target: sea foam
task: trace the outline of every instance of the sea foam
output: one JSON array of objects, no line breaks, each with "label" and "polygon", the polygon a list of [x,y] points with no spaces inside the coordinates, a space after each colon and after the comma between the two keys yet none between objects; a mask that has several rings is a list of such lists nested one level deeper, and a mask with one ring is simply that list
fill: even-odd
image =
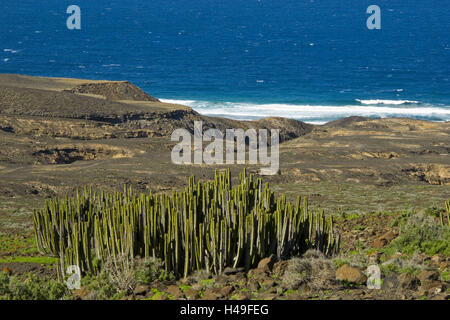
[{"label": "sea foam", "polygon": [[356,99],[356,101],[361,102],[359,103],[367,105],[382,104],[396,105],[409,104],[418,104],[419,102],[420,101],[404,100],[390,100],[372,99],[366,100]]},{"label": "sea foam", "polygon": [[189,106],[201,114],[211,116],[218,116],[241,120],[253,120],[271,116],[291,118],[312,123],[324,123],[328,121],[350,116],[360,116],[376,118],[393,117],[407,117],[426,120],[443,121],[450,121],[450,106],[436,106],[425,104],[415,104],[409,100],[393,100],[395,103],[388,103],[389,100],[373,100],[376,101],[383,101],[383,103],[346,105],[342,106],[332,105],[319,105],[269,104],[260,104],[229,102],[217,102],[189,100],[159,99],[163,102],[178,104]]}]

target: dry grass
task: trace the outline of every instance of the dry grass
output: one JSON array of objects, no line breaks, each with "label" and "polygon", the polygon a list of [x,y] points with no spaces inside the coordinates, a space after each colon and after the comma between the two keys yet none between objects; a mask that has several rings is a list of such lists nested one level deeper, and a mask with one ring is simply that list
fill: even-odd
[{"label": "dry grass", "polygon": [[122,254],[116,257],[111,256],[107,259],[103,269],[109,274],[112,281],[117,287],[120,290],[126,291],[130,293],[133,291],[137,284],[135,273],[139,263],[137,260],[127,254]]},{"label": "dry grass", "polygon": [[284,285],[292,289],[297,289],[301,286],[306,286],[312,290],[320,290],[332,286],[335,280],[335,271],[331,260],[327,259],[323,254],[316,250],[309,250],[300,258],[294,258],[289,261],[288,266],[282,278],[282,281]]}]

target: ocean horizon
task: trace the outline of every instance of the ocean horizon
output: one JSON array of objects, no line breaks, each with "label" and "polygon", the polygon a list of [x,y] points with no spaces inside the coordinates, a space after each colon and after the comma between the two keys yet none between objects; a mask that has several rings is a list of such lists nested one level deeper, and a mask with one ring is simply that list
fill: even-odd
[{"label": "ocean horizon", "polygon": [[[450,60],[449,21],[450,4],[435,0],[427,1],[349,1],[237,0],[212,2],[205,0],[190,1],[160,0],[148,2],[136,1],[81,1],[73,2],[52,0],[43,2],[25,1],[4,3],[0,18],[0,72],[43,76],[111,80],[128,80],[162,101],[187,105],[203,115],[249,120],[272,116],[280,116],[319,124],[347,116],[384,117],[401,117],[437,121],[450,121]],[[366,8],[373,3],[381,7],[381,30],[368,30]],[[75,4],[81,8],[81,30],[67,30],[67,6]]]}]

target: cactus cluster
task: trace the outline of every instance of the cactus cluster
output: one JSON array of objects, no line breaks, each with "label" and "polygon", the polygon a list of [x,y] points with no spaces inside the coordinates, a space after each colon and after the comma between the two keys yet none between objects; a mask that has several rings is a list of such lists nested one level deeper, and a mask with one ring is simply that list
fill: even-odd
[{"label": "cactus cluster", "polygon": [[190,177],[188,185],[181,191],[174,191],[170,194],[138,194],[127,188],[121,193],[96,192],[86,187],[74,197],[55,198],[47,201],[44,208],[34,212],[34,227],[38,249],[43,253],[59,257],[59,274],[63,277],[65,268],[70,265],[78,265],[82,272],[97,274],[107,258],[122,255],[159,258],[163,261],[166,271],[185,277],[193,271],[205,269],[218,275],[227,267],[240,267],[251,268],[263,258],[275,253],[280,258],[301,254],[310,248],[315,248],[328,255],[334,255],[339,247],[339,237],[334,235],[332,217],[326,218],[323,212],[314,213],[308,209],[307,201],[298,197],[295,205],[288,201],[284,195],[277,197],[262,180],[244,172],[240,174],[240,184],[232,186],[230,171],[220,173],[216,171],[214,181],[196,182],[195,177]]}]

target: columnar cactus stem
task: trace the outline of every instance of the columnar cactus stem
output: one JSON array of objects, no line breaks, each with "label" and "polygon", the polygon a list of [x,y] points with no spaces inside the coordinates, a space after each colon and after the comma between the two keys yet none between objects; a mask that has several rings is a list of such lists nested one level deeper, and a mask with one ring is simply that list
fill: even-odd
[{"label": "columnar cactus stem", "polygon": [[[297,198],[295,205],[289,203],[284,195],[276,198],[267,183],[263,184],[262,179],[247,175],[245,170],[239,175],[239,185],[232,186],[230,170],[220,173],[216,171],[213,181],[200,182],[191,177],[187,186],[181,191],[168,194],[135,194],[130,187],[124,187],[123,193],[117,192],[111,194],[85,187],[72,198],[66,196],[46,201],[44,208],[34,212],[33,221],[37,246],[40,252],[61,258],[58,273],[63,278],[65,268],[71,264],[77,264],[84,273],[99,273],[98,263],[93,263],[94,258],[102,265],[109,256],[115,257],[125,254],[132,256],[156,257],[164,261],[166,271],[185,277],[195,270],[205,269],[214,273],[221,273],[227,267],[253,267],[259,260],[275,253],[281,258],[301,254],[308,249],[314,247],[329,255],[335,254],[339,247],[339,237],[334,236],[332,219],[327,219],[323,212],[315,213],[309,210],[306,199]],[[450,204],[446,203],[447,215],[450,210]]]}]

